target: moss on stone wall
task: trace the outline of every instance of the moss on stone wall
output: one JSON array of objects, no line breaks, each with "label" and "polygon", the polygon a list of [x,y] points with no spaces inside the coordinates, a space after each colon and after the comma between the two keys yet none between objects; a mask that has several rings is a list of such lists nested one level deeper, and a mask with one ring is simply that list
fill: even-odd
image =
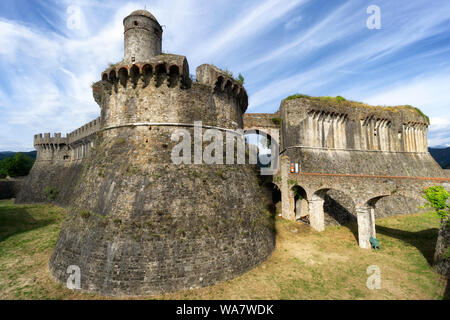
[{"label": "moss on stone wall", "polygon": [[334,105],[338,105],[343,104],[354,107],[359,108],[378,109],[384,111],[398,112],[400,110],[408,110],[418,114],[429,124],[430,122],[429,117],[424,114],[419,108],[408,105],[390,106],[375,106],[369,105],[365,103],[349,100],[346,99],[340,96],[334,97],[325,96],[319,97],[315,97],[302,94],[295,94],[283,99],[286,101],[298,99],[302,98],[318,102],[329,103]]}]

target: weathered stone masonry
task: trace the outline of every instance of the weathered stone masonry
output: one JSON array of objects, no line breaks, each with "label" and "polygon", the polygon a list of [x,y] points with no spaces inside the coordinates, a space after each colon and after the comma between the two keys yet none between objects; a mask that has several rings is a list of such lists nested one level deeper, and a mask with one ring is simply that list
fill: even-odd
[{"label": "weathered stone masonry", "polygon": [[[20,203],[49,201],[44,191],[47,186],[59,192],[56,202],[67,208],[68,212],[49,264],[51,274],[60,282],[66,283],[68,265],[80,266],[82,290],[117,296],[153,294],[204,286],[235,277],[265,260],[274,249],[273,203],[256,168],[249,165],[173,165],[170,156],[175,143],[170,139],[175,129],[182,128],[194,136],[193,122],[202,121],[202,132],[209,128],[217,128],[224,131],[270,132],[280,147],[280,171],[271,178],[281,193],[282,217],[292,220],[307,219],[314,230],[323,231],[326,225],[357,221],[359,244],[362,248],[369,248],[369,237],[376,236],[375,219],[379,216],[416,211],[422,200],[420,195],[424,187],[450,181],[427,152],[428,119],[409,107],[383,108],[302,97],[284,100],[276,114],[246,114],[248,96],[242,84],[214,66],[205,64],[197,68],[195,82],[190,79],[188,62],[185,56],[162,53],[162,28],[152,14],[139,9],[124,19],[125,40],[124,59],[103,72],[100,81],[93,85],[93,95],[101,110],[101,116],[64,137],[60,134],[39,134],[34,137],[34,144],[38,152],[37,160],[16,201]],[[291,172],[291,163],[298,163],[298,173]]]},{"label": "weathered stone masonry", "polygon": [[[424,201],[421,196],[424,188],[438,184],[446,185],[449,181],[442,170],[427,151],[427,137],[428,119],[410,106],[383,108],[350,102],[301,96],[294,99],[283,100],[278,113],[248,117],[245,128],[255,128],[254,117],[267,120],[257,129],[262,132],[273,130],[273,124],[266,119],[276,120],[279,116],[281,135],[280,143],[281,165],[279,173],[274,176],[274,182],[281,191],[283,217],[294,221],[308,217],[312,228],[322,232],[327,224],[341,224],[352,221],[358,221],[360,247],[370,248],[369,237],[376,237],[375,218],[383,216],[420,211],[419,207]],[[299,169],[298,173],[291,173],[292,163],[296,163]]]},{"label": "weathered stone masonry", "polygon": [[158,27],[156,20],[148,13],[138,10],[125,19],[125,59],[102,73],[101,80],[93,85],[93,95],[101,110],[100,118],[65,137],[45,135],[35,137],[38,159],[17,202],[46,201],[44,190],[47,185],[59,191],[57,202],[67,207],[68,213],[50,261],[50,273],[59,281],[66,283],[68,265],[80,266],[82,290],[117,296],[153,294],[204,286],[235,277],[264,261],[274,249],[274,224],[268,195],[261,188],[256,167],[248,165],[174,165],[171,160],[171,151],[176,144],[170,137],[176,128],[183,128],[193,134],[193,121],[203,121],[203,131],[210,127],[233,131],[243,127],[242,116],[247,107],[247,94],[242,85],[222,71],[210,65],[202,65],[197,70],[197,82],[190,81],[187,58],[178,55],[160,54],[160,43],[147,43],[160,41],[159,36],[151,39],[147,37],[152,30],[140,29],[144,25]]},{"label": "weathered stone masonry", "polygon": [[0,180],[0,199],[8,199],[15,198],[17,195],[22,185],[22,179],[4,179]]}]

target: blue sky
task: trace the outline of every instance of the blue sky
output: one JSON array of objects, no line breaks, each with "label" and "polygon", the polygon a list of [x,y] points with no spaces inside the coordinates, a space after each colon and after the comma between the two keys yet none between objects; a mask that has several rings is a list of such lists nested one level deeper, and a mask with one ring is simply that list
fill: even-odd
[{"label": "blue sky", "polygon": [[[216,1],[172,0],[121,1],[75,0],[51,1],[29,0],[1,0],[0,5],[0,150],[25,151],[33,149],[33,134],[45,132],[69,132],[98,116],[100,111],[92,96],[90,84],[100,79],[101,72],[111,63],[120,61],[123,55],[123,18],[135,9],[148,8],[164,27],[163,51],[187,56],[193,75],[197,66],[204,63],[211,63],[244,75],[250,103],[248,112],[276,112],[282,99],[297,92],[317,96],[338,96],[377,105],[411,104],[420,108],[432,118],[428,141],[431,146],[450,146],[450,0],[300,0]],[[381,10],[381,29],[369,30],[365,24],[370,15],[366,11],[369,5],[377,5]],[[79,24],[73,29],[73,9],[80,10]]]}]

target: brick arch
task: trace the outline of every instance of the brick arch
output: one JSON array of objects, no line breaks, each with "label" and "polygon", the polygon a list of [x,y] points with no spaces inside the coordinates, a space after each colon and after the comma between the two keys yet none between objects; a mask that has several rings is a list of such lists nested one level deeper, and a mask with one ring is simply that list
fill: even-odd
[{"label": "brick arch", "polygon": [[119,69],[118,74],[119,80],[122,86],[126,87],[128,79],[128,69],[124,67],[123,67]]},{"label": "brick arch", "polygon": [[166,74],[167,72],[167,68],[165,64],[159,64],[157,65],[156,65],[155,69],[155,73],[158,74]]},{"label": "brick arch", "polygon": [[264,134],[269,137],[271,137],[272,141],[275,141],[279,146],[279,137],[276,137],[275,134],[270,134],[272,128],[258,127],[244,127],[244,134],[252,134],[250,133],[259,134]]},{"label": "brick arch", "polygon": [[233,83],[231,79],[227,79],[225,82],[224,91],[228,93],[231,93]]},{"label": "brick arch", "polygon": [[[333,201],[335,206],[339,203],[332,198],[328,196],[328,192],[334,190],[344,195],[347,199],[351,200],[354,207],[356,207],[355,195],[334,186],[322,186],[317,190],[313,192],[311,196],[309,201],[310,219],[311,226],[314,230],[319,231],[323,231],[325,228],[325,205],[326,201]],[[345,215],[354,215],[346,208],[342,207],[342,211],[347,211]],[[331,216],[339,223],[341,223],[341,219],[336,217]],[[347,219],[351,219],[348,216]]]},{"label": "brick arch", "polygon": [[110,71],[109,74],[109,79],[111,82],[115,82],[117,79],[117,75],[115,70],[114,69]]},{"label": "brick arch", "polygon": [[291,196],[293,204],[291,204],[296,221],[300,220],[305,221],[309,221],[309,216],[308,191],[300,185],[296,184],[290,188]]},{"label": "brick arch", "polygon": [[171,65],[169,68],[169,74],[175,74],[179,75],[180,73],[180,68],[176,65]]},{"label": "brick arch", "polygon": [[162,85],[166,79],[167,77],[167,69],[166,64],[159,64],[155,66],[156,83],[156,87],[158,87]]},{"label": "brick arch", "polygon": [[376,203],[383,198],[393,195],[391,194],[383,194],[371,198],[366,201],[365,202],[365,206],[371,207],[374,208],[376,207]]},{"label": "brick arch", "polygon": [[[278,167],[279,163],[278,155],[280,150],[279,139],[278,132],[271,132],[265,128],[248,128],[244,129],[244,134],[254,134],[261,135],[265,136],[270,139],[271,159],[271,168],[275,168]],[[266,132],[269,131],[270,133]],[[275,162],[272,161],[277,161]]]},{"label": "brick arch", "polygon": [[150,84],[150,79],[152,78],[153,74],[153,66],[150,64],[145,64],[142,68],[143,79],[144,83],[144,87],[148,86],[149,82]]},{"label": "brick arch", "polygon": [[129,72],[131,80],[134,86],[136,86],[138,82],[141,75],[141,71],[139,67],[137,65],[133,65],[130,69],[130,72]]},{"label": "brick arch", "polygon": [[180,79],[180,68],[176,65],[171,65],[169,68],[169,87],[171,88],[176,87]]},{"label": "brick arch", "polygon": [[237,96],[240,89],[240,88],[241,87],[236,84],[235,83],[232,87],[232,92],[233,96]]},{"label": "brick arch", "polygon": [[224,77],[222,76],[218,76],[216,80],[214,85],[214,89],[216,92],[220,92],[223,91],[224,79]]}]

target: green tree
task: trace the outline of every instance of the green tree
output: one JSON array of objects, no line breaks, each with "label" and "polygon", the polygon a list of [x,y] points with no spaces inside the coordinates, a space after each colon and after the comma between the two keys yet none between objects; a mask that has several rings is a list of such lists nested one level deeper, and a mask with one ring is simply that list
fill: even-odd
[{"label": "green tree", "polygon": [[449,211],[450,206],[447,203],[450,195],[443,186],[435,186],[427,188],[424,192],[423,197],[426,201],[425,208],[433,208],[435,212],[440,218],[445,220],[448,219]]},{"label": "green tree", "polygon": [[28,175],[34,163],[34,159],[28,156],[21,153],[17,153],[12,157],[6,158],[0,161],[0,177],[5,176],[15,177],[24,176]]},{"label": "green tree", "polygon": [[0,179],[2,179],[6,177],[7,175],[6,171],[1,167],[0,168]]},{"label": "green tree", "polygon": [[436,245],[434,256],[435,269],[439,273],[450,278],[450,222],[449,217],[450,207],[447,202],[450,195],[443,186],[433,186],[425,189],[423,196],[427,203],[424,207],[433,208],[435,212],[441,219],[441,224]]}]

